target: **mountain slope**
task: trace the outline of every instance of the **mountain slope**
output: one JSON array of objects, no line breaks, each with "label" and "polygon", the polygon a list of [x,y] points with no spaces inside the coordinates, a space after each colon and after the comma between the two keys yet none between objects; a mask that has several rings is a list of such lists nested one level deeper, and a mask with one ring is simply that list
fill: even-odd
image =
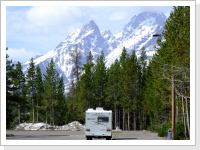
[{"label": "mountain slope", "polygon": [[[70,35],[68,35],[66,39],[60,43],[57,47],[46,54],[38,58],[34,59],[35,65],[39,65],[43,73],[45,73],[45,69],[52,58],[54,59],[56,69],[59,74],[63,75],[65,83],[66,90],[71,80],[70,74],[72,69],[74,65],[69,62],[70,55],[69,57],[69,53],[73,50],[76,44],[82,55],[82,64],[86,63],[86,58],[90,50],[94,57],[94,61],[100,54],[103,50],[106,60],[106,66],[109,67],[116,59],[120,57],[123,47],[126,47],[130,54],[132,50],[136,50],[136,53],[139,57],[141,49],[144,45],[150,58],[154,51],[153,45],[156,45],[156,39],[152,37],[153,34],[162,32],[164,23],[166,19],[165,15],[156,13],[148,12],[144,12],[131,18],[131,21],[124,26],[117,34],[113,35],[110,30],[107,30],[100,32],[99,28],[93,20],[79,28],[75,32]],[[24,72],[26,73],[30,62],[26,62],[23,64]]]},{"label": "mountain slope", "polygon": [[121,54],[123,48],[124,46],[127,50],[129,54],[130,54],[132,50],[135,50],[137,55],[139,56],[140,55],[140,51],[143,46],[146,48],[147,54],[150,58],[151,58],[155,50],[153,47],[156,45],[156,41],[157,39],[152,37],[153,34],[158,33],[162,33],[164,24],[167,18],[164,14],[149,12],[143,12],[138,15],[134,16],[129,23],[124,26],[122,30],[115,34],[115,40],[119,43],[117,47],[106,57],[107,65],[108,66],[110,66]]}]

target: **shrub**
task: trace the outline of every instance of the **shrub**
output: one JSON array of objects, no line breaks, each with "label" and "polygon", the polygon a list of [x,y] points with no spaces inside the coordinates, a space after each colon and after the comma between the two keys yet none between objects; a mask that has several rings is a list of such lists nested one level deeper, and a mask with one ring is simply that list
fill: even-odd
[{"label": "shrub", "polygon": [[176,125],[176,139],[179,140],[180,140],[185,138],[184,131],[184,123],[183,122],[179,120]]},{"label": "shrub", "polygon": [[168,135],[168,131],[171,127],[171,123],[167,122],[163,124],[162,125],[158,132],[158,136],[163,137],[167,137]]}]

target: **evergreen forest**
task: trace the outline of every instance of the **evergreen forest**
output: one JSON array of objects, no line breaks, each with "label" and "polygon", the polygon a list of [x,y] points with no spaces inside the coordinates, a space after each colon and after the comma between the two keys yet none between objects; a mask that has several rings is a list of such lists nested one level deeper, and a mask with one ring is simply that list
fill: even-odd
[{"label": "evergreen forest", "polygon": [[40,67],[35,65],[32,57],[26,75],[22,72],[22,65],[19,61],[15,66],[7,54],[6,57],[6,128],[11,129],[16,125],[25,122],[35,123],[40,122],[44,122],[53,125],[64,125],[75,120],[85,124],[85,111],[89,108],[103,107],[106,110],[112,110],[113,114],[113,130],[117,127],[123,130],[147,130],[157,132],[159,136],[167,136],[168,129],[172,127],[172,88],[173,86],[176,106],[176,139],[190,139],[190,7],[185,6],[174,7],[164,26],[164,31],[157,37],[157,44],[156,51],[151,60],[147,59],[145,47],[140,50],[141,56],[137,57],[133,49],[131,55],[127,53],[126,47],[123,48],[121,56],[107,69],[103,50],[95,62],[90,51],[85,64],[81,64],[81,54],[76,47],[70,54],[71,58],[70,60],[74,65],[71,75],[72,80],[67,94],[65,91],[63,77],[59,75],[55,69],[55,63],[52,58],[46,69],[46,74],[42,74]]}]

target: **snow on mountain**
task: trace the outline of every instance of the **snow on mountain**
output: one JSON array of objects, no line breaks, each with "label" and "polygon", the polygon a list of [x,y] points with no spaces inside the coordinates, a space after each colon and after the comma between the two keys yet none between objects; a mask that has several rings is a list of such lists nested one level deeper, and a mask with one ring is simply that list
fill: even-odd
[{"label": "snow on mountain", "polygon": [[122,52],[123,47],[125,47],[126,48],[128,53],[131,54],[132,50],[135,50],[137,55],[139,56],[140,55],[140,51],[144,45],[148,56],[150,58],[153,56],[155,49],[153,48],[156,44],[156,39],[151,36],[156,33],[162,33],[163,27],[166,20],[167,19],[165,15],[163,14],[152,12],[143,12],[131,18],[131,21],[123,27],[124,28],[114,35],[116,41],[119,43],[117,47],[108,55],[106,57],[107,66],[110,66],[115,60],[115,59],[119,58]]},{"label": "snow on mountain", "polygon": [[[92,53],[95,60],[100,54],[102,50],[106,53],[107,51],[108,53],[111,49],[108,43],[101,34],[99,29],[95,22],[92,19],[89,23],[84,25],[78,29],[73,33],[70,35],[63,41],[54,49],[50,51],[46,54],[34,60],[35,65],[39,65],[43,73],[45,73],[45,69],[52,58],[54,59],[56,69],[59,74],[63,75],[65,83],[66,88],[67,87],[71,80],[70,76],[73,65],[69,62],[69,58],[70,58],[69,54],[75,47],[76,44],[78,48],[78,50],[80,50],[82,54],[82,63],[83,65],[86,61],[86,57],[88,56],[90,50]],[[29,61],[23,64],[24,71],[25,73],[27,72],[27,68],[29,65]]]},{"label": "snow on mountain", "polygon": [[112,34],[110,30],[105,30],[101,32],[101,33],[105,40],[107,40],[108,43],[111,48],[113,49],[117,48],[117,46],[119,43],[116,39],[114,35]]},{"label": "snow on mountain", "polygon": [[[82,64],[84,64],[89,53],[91,51],[95,60],[100,54],[102,50],[105,56],[106,62],[106,66],[109,67],[114,61],[120,57],[123,47],[127,49],[129,55],[133,49],[139,57],[141,48],[145,46],[148,56],[152,57],[155,49],[152,47],[156,45],[156,39],[151,36],[156,33],[162,33],[164,22],[167,20],[164,14],[149,12],[143,12],[131,18],[131,21],[127,24],[117,33],[113,35],[110,30],[100,31],[99,28],[93,20],[79,28],[73,33],[67,36],[67,38],[63,41],[54,49],[50,51],[46,54],[42,56],[38,57],[34,59],[35,65],[39,65],[43,73],[45,73],[46,68],[51,59],[53,58],[57,72],[62,75],[63,75],[65,83],[66,89],[67,90],[71,79],[70,76],[73,65],[69,62],[69,58],[70,58],[69,54],[75,47],[76,44],[79,51],[80,50],[82,54]],[[29,65],[29,61],[23,64],[25,74]]]}]

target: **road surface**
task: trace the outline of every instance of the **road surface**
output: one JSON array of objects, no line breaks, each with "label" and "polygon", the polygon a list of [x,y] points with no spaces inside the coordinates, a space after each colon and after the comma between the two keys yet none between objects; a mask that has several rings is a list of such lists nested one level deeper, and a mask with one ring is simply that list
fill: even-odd
[{"label": "road surface", "polygon": [[[86,140],[85,136],[84,131],[43,131],[45,130],[39,131],[23,131],[7,130],[6,133],[8,134],[12,134],[15,136],[10,136],[5,139],[9,140]],[[166,138],[160,137],[158,137],[157,133],[155,133],[147,131],[113,131],[112,136],[112,140],[166,140]],[[96,140],[100,140],[98,139],[93,139]]]}]

